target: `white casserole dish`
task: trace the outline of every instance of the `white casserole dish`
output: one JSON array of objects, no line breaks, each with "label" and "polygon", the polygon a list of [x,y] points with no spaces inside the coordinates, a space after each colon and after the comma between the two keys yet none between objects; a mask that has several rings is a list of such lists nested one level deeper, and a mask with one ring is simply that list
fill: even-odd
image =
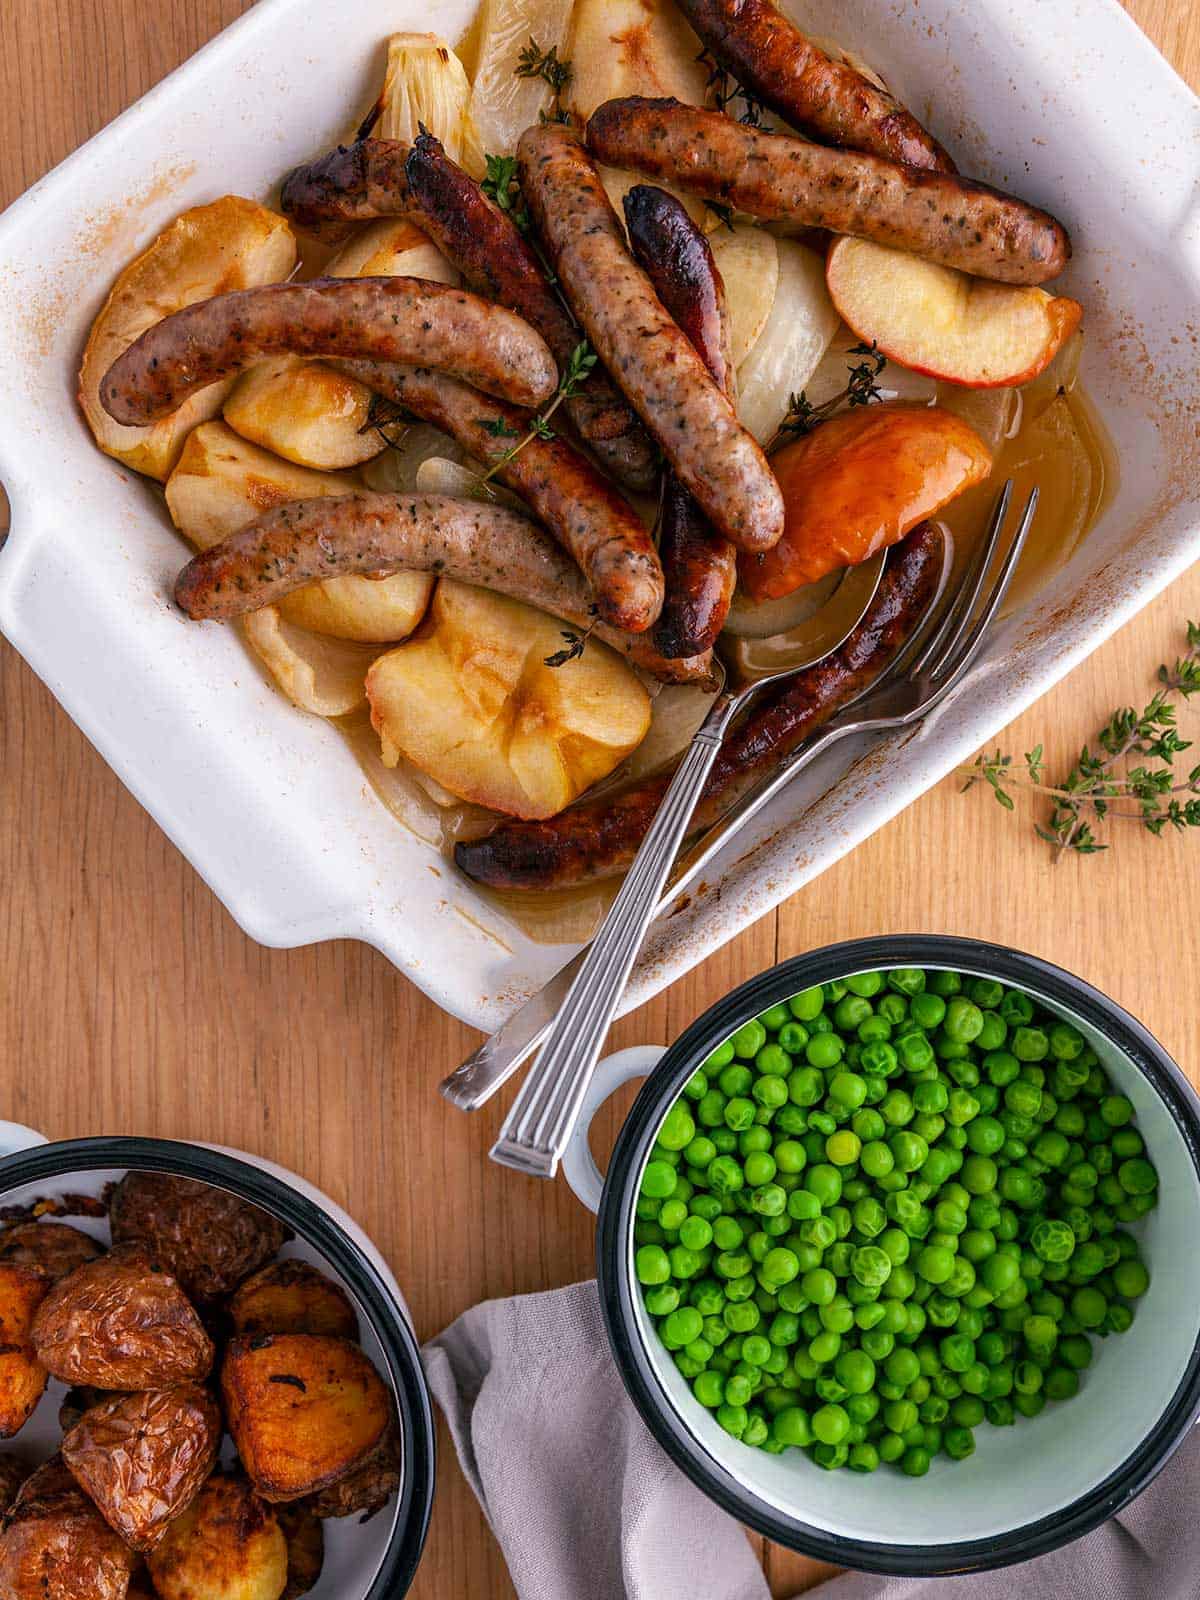
[{"label": "white casserole dish", "polygon": [[[229,192],[262,197],[288,167],[334,144],[377,85],[388,30],[434,27],[453,42],[466,29],[476,0],[442,0],[433,12],[411,0],[265,0],[14,204],[0,219],[0,472],[12,505],[12,531],[0,557],[0,628],[252,937],[281,947],[346,936],[372,943],[445,1009],[491,1029],[564,962],[570,948],[535,944],[376,800],[337,732],[296,710],[268,685],[232,629],[187,623],[168,599],[184,551],[153,488],[96,450],[74,404],[74,378],[88,326],[119,269],[179,210]],[[964,687],[923,730],[882,753],[840,748],[755,819],[692,900],[653,936],[626,1003],[648,998],[848,851],[991,737],[1200,555],[1200,487],[1195,471],[1200,234],[1195,169],[1200,105],[1113,0],[895,0],[810,0],[792,8],[812,33],[836,37],[875,62],[972,175],[1004,185],[1062,215],[1075,233],[1076,259],[1060,285],[1088,308],[1084,379],[1119,450],[1121,485],[1089,540],[1041,597],[1003,625]]]}]

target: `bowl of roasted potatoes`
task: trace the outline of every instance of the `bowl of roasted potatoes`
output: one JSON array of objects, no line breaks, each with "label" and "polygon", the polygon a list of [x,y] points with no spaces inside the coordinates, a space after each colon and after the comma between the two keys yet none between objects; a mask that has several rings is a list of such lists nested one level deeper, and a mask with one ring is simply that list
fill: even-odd
[{"label": "bowl of roasted potatoes", "polygon": [[405,1303],[383,1259],[353,1222],[309,1184],[255,1158],[182,1142],[118,1137],[50,1143],[9,1123],[0,1128],[0,1597],[15,1600],[391,1600],[409,1588],[425,1540],[435,1479],[431,1405]]}]

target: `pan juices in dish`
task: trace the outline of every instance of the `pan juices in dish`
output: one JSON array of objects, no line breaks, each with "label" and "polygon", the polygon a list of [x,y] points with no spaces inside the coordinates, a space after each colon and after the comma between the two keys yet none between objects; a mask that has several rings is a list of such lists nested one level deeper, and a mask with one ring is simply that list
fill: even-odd
[{"label": "pan juices in dish", "polygon": [[[843,570],[937,517],[950,529],[960,565],[980,538],[997,475],[1040,486],[1044,502],[1009,605],[1025,600],[1085,537],[1112,483],[1112,455],[1077,383],[1081,307],[1045,287],[1070,252],[1065,229],[1047,214],[959,178],[950,155],[892,98],[877,71],[826,41],[805,41],[768,1],[734,8],[715,0],[486,0],[458,53],[430,34],[390,39],[385,82],[356,142],[288,176],[279,212],[235,198],[187,214],[124,273],[90,341],[80,395],[101,446],[163,481],[175,526],[203,553],[269,517],[316,525],[329,499],[330,552],[353,535],[355,495],[448,497],[535,515],[563,549],[552,556],[544,531],[530,522],[524,561],[541,565],[542,601],[430,571],[345,569],[241,607],[241,632],[285,695],[339,727],[379,797],[406,826],[449,854],[535,938],[583,938],[603,911],[611,885],[503,887],[470,845],[501,822],[516,838],[581,801],[620,808],[623,790],[668,767],[704,716],[715,670],[685,629],[657,631],[656,614],[687,616],[675,584],[705,577],[654,555],[658,496],[649,492],[650,432],[683,485],[671,514],[692,530],[706,508],[746,550],[720,645],[746,667],[771,672],[812,641],[816,615]],[[229,290],[283,282],[293,271],[299,241],[302,279],[321,273],[343,299],[386,298],[364,280],[413,279],[519,308],[555,359],[561,388],[522,412],[432,370],[330,360],[345,351],[331,342],[274,348],[234,379],[224,375],[144,430],[119,425],[99,396],[105,373],[162,316]],[[621,212],[637,189],[675,204],[723,286],[727,374],[718,390],[711,360],[690,358],[684,306],[627,254]],[[564,175],[588,191],[605,252],[575,259]],[[720,424],[759,502],[718,481],[707,433]],[[639,365],[630,327],[654,309],[662,359]],[[259,300],[324,306],[331,293],[279,289]],[[969,239],[920,215],[935,198],[945,217],[973,221]],[[619,593],[632,551],[642,563],[639,589]],[[856,210],[843,197],[850,176],[874,199]],[[171,352],[171,322],[142,348]],[[563,573],[563,596],[547,596],[549,572]],[[163,374],[143,361],[141,387]],[[705,540],[688,547],[703,569]]]}]

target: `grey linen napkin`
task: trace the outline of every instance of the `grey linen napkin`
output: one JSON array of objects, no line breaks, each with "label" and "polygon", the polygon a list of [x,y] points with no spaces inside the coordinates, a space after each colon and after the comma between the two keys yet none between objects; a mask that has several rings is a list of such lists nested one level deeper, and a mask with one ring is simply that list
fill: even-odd
[{"label": "grey linen napkin", "polygon": [[[429,1382],[446,1415],[461,1463],[497,1538],[521,1600],[739,1600],[770,1600],[763,1576],[739,1524],[708,1502],[661,1450],[630,1403],[609,1353],[594,1282],[559,1290],[485,1303],[467,1312],[423,1349]],[[846,1573],[808,1592],[816,1600],[1045,1600],[1200,1600],[1200,1518],[1193,1503],[1200,1483],[1200,1442],[1193,1433],[1155,1484],[1126,1511],[1077,1544],[1033,1562],[972,1578],[904,1579]]]}]

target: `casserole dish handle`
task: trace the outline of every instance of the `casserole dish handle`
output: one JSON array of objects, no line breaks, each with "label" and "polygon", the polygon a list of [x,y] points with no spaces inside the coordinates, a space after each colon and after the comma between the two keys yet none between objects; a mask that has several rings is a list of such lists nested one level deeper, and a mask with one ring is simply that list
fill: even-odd
[{"label": "casserole dish handle", "polygon": [[604,1181],[590,1149],[589,1136],[592,1121],[600,1106],[625,1083],[650,1074],[666,1052],[666,1046],[638,1045],[619,1051],[601,1061],[595,1070],[572,1136],[562,1156],[561,1170],[576,1197],[595,1214],[599,1211]]}]

